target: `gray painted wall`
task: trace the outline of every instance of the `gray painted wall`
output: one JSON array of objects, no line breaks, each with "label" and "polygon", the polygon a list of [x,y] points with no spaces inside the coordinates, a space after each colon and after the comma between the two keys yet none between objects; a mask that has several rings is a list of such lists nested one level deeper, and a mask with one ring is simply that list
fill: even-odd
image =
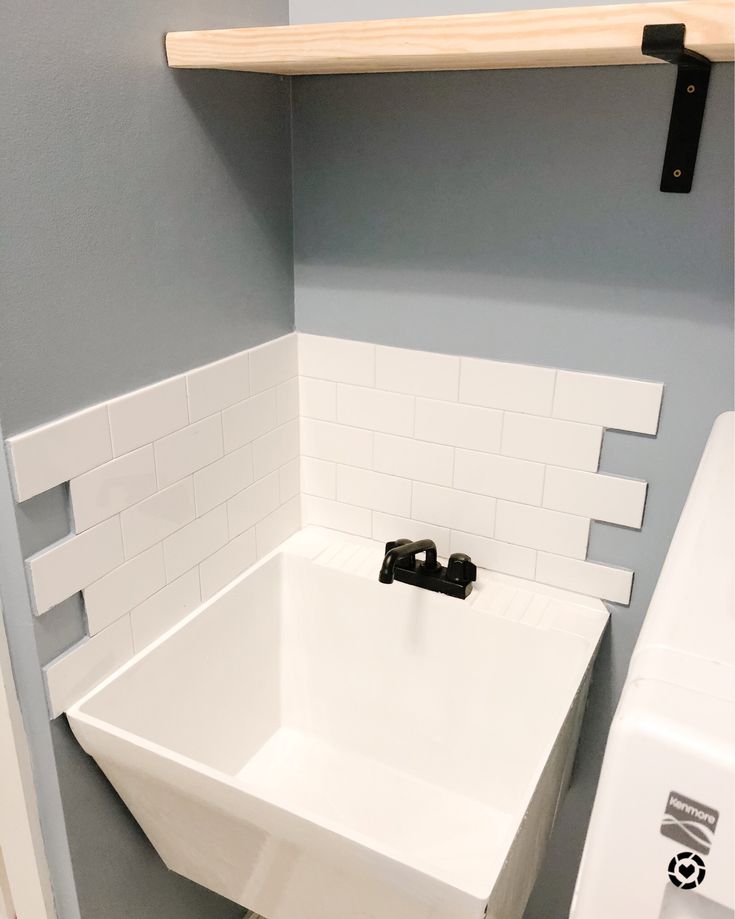
[{"label": "gray painted wall", "polygon": [[[0,182],[6,226],[0,320],[0,415],[6,436],[84,406],[278,336],[293,329],[292,237],[289,82],[275,77],[239,74],[169,71],[165,65],[162,40],[165,30],[287,22],[287,0],[133,0],[112,6],[87,0],[54,6],[39,0],[13,0],[2,7],[0,113],[6,140]],[[65,488],[54,489],[14,509],[3,455],[0,467],[0,585],[14,671],[33,758],[45,839],[60,919],[235,919],[243,910],[168,872],[92,761],[78,748],[62,718],[48,725],[40,666],[83,636],[83,612],[78,596],[35,621],[31,614],[22,558],[68,533],[69,525]]]},{"label": "gray painted wall", "polygon": [[527,911],[527,919],[566,918],[608,728],[647,605],[711,424],[733,401],[732,229],[733,121],[732,65],[715,66],[694,187],[689,196],[662,195],[658,186],[675,73],[668,67],[317,77],[294,80],[294,135],[296,322],[301,331],[409,347],[664,381],[666,388],[658,438],[607,433],[601,469],[650,481],[643,531],[594,524],[589,556],[637,570],[631,607],[612,607],[612,621],[598,661],[574,779],[545,864]]},{"label": "gray painted wall", "polygon": [[39,0],[12,0],[3,7],[1,105],[7,140],[0,180],[7,228],[0,338],[14,346],[4,348],[0,365],[0,403],[6,436],[64,413],[282,334],[293,322],[288,81],[266,76],[167,70],[162,37],[166,30],[287,23],[287,0],[157,0],[131,0],[111,6],[87,1],[53,5]]}]

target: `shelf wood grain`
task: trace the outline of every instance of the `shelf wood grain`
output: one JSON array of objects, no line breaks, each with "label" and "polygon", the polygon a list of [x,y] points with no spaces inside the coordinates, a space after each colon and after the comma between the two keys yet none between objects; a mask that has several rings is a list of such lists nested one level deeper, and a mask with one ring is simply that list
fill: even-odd
[{"label": "shelf wood grain", "polygon": [[656,63],[652,58],[642,56],[640,48],[644,24],[685,22],[687,47],[715,61],[735,60],[734,0],[676,0],[670,1],[420,18],[167,33],[166,44],[169,66],[176,68],[204,68],[262,72],[286,75],[590,66]]}]

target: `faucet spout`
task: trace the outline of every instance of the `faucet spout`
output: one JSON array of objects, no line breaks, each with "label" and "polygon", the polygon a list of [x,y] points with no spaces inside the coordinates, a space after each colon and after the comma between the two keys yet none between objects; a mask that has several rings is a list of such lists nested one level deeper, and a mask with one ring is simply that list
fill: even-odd
[{"label": "faucet spout", "polygon": [[436,544],[430,539],[423,539],[413,542],[406,539],[402,539],[387,545],[387,551],[379,575],[379,582],[386,584],[393,583],[395,575],[395,568],[403,560],[410,559],[412,568],[415,555],[425,551],[426,558],[422,567],[428,572],[434,571],[438,568]]}]

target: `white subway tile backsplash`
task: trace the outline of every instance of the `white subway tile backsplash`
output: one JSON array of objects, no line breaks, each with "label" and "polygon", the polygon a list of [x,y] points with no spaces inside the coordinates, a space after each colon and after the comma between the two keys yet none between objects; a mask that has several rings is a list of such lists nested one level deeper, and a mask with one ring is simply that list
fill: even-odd
[{"label": "white subway tile backsplash", "polygon": [[159,439],[187,425],[189,421],[186,379],[180,376],[153,385],[118,398],[108,403],[113,450],[115,456],[119,456],[139,447]]},{"label": "white subway tile backsplash", "polygon": [[583,561],[546,553],[539,551],[537,566],[536,579],[541,582],[625,605],[629,604],[633,578],[633,571],[612,567],[589,561]]},{"label": "white subway tile backsplash", "polygon": [[551,415],[556,370],[546,368],[471,358],[462,358],[461,367],[460,401],[494,408],[540,415]]},{"label": "white subway tile backsplash", "polygon": [[495,511],[495,499],[465,492],[455,489],[413,482],[412,517],[417,520],[428,521],[450,528],[480,535],[493,536]]},{"label": "white subway tile backsplash", "polygon": [[207,600],[254,563],[257,557],[256,550],[255,529],[251,528],[229,542],[225,546],[208,558],[201,562],[199,568],[201,584],[202,599]]},{"label": "white subway tile backsplash", "polygon": [[283,424],[288,421],[298,418],[299,412],[299,378],[295,376],[285,382],[278,385],[276,389],[277,417],[278,424]]},{"label": "white subway tile backsplash", "polygon": [[195,519],[194,489],[192,479],[188,478],[165,489],[124,511],[120,517],[126,558],[131,558]]},{"label": "white subway tile backsplash", "polygon": [[602,428],[588,425],[513,413],[506,413],[503,426],[502,449],[503,454],[529,460],[591,471],[597,471],[602,441]]},{"label": "white subway tile backsplash", "polygon": [[[659,384],[312,336],[292,334],[11,438],[8,445],[18,501],[68,481],[76,534],[27,560],[39,614],[83,589],[90,639],[59,660],[67,662],[49,678],[57,699],[74,695],[68,687],[78,660],[80,686],[97,682],[98,662],[122,635],[123,660],[155,638],[301,526],[311,523],[381,540],[433,537],[442,555],[465,550],[483,567],[624,603],[629,601],[633,572],[585,560],[591,519],[640,528],[647,483],[596,472],[605,427],[655,434],[663,389]],[[527,622],[526,600],[518,593],[509,614]]]},{"label": "white subway tile backsplash", "polygon": [[301,456],[301,490],[303,494],[333,499],[336,497],[336,463],[315,459],[311,457]]},{"label": "white subway tile backsplash", "polygon": [[318,379],[365,386],[373,386],[375,381],[375,346],[364,342],[336,339],[319,336],[299,334],[299,372],[306,377],[314,377]]},{"label": "white subway tile backsplash", "polygon": [[496,571],[518,577],[533,580],[536,562],[536,551],[530,548],[510,544],[481,536],[452,530],[451,534],[450,547],[451,553],[465,553],[471,556],[475,564]]},{"label": "white subway tile backsplash", "polygon": [[373,464],[375,470],[424,482],[447,485],[451,484],[454,458],[452,448],[446,446],[383,434],[375,434]]},{"label": "white subway tile backsplash", "polygon": [[163,547],[167,581],[171,582],[225,545],[229,539],[227,513],[225,505],[220,505],[203,516],[188,524],[168,537],[163,542]]},{"label": "white subway tile backsplash", "polygon": [[262,557],[269,552],[275,549],[286,539],[301,528],[301,509],[300,498],[296,497],[290,500],[256,524],[256,545],[258,557]]},{"label": "white subway tile backsplash", "polygon": [[298,371],[297,344],[297,336],[293,333],[253,349],[249,352],[250,364],[250,381],[252,393],[258,393],[273,387],[297,375]]},{"label": "white subway tile backsplash", "polygon": [[641,528],[648,484],[642,481],[551,466],[547,468],[543,501],[544,507],[584,516],[592,519],[635,528]]},{"label": "white subway tile backsplash", "polygon": [[581,559],[586,555],[590,524],[590,519],[531,506],[504,501],[498,501],[495,525],[495,537],[501,541],[536,549],[544,550]]},{"label": "white subway tile backsplash", "polygon": [[458,396],[460,359],[454,356],[407,349],[376,346],[376,387],[398,393],[403,393],[441,400],[456,401]]},{"label": "white subway tile backsplash", "polygon": [[277,472],[272,474],[258,481],[235,496],[227,502],[227,510],[229,525],[229,535],[231,539],[249,529],[279,506],[279,477]]},{"label": "white subway tile backsplash", "polygon": [[95,468],[111,459],[112,453],[107,407],[100,405],[62,418],[10,438],[7,442],[11,460],[17,500],[21,502],[53,487]]},{"label": "white subway tile backsplash", "polygon": [[299,455],[299,424],[297,420],[292,420],[264,435],[253,443],[253,468],[255,480],[259,479],[283,465]]},{"label": "white subway tile backsplash", "polygon": [[302,454],[308,457],[369,468],[372,462],[374,433],[368,431],[337,424],[302,418],[300,432]]},{"label": "white subway tile backsplash", "polygon": [[231,452],[251,442],[274,428],[278,424],[277,411],[276,389],[271,389],[234,405],[222,412],[222,420],[225,452]]},{"label": "white subway tile backsplash", "polygon": [[502,412],[495,410],[457,403],[418,398],[416,404],[415,435],[417,439],[479,451],[496,453],[500,452],[502,421]]},{"label": "white subway tile backsplash", "polygon": [[448,528],[420,521],[373,511],[372,520],[372,538],[384,543],[404,538],[415,540],[426,538],[432,539],[436,543],[438,555],[446,558],[450,553],[450,532]]},{"label": "white subway tile backsplash", "polygon": [[371,533],[371,513],[368,509],[353,506],[329,499],[302,493],[302,519],[303,525],[312,525],[325,527],[356,535],[369,537]]},{"label": "white subway tile backsplash", "polygon": [[197,516],[201,516],[240,492],[253,483],[252,446],[249,444],[230,453],[208,466],[196,472],[193,477],[196,511]]},{"label": "white subway tile backsplash", "polygon": [[538,505],[542,500],[544,469],[543,465],[496,455],[480,453],[456,449],[453,486],[466,491],[524,503]]},{"label": "white subway tile backsplash", "polygon": [[134,654],[130,618],[125,616],[96,635],[80,642],[45,668],[45,676],[51,717],[56,718],[100,682],[129,660]]},{"label": "white subway tile backsplash", "polygon": [[411,498],[411,482],[405,479],[353,467],[337,466],[337,500],[345,503],[406,517],[410,516]]},{"label": "white subway tile backsplash", "polygon": [[212,463],[223,455],[223,441],[221,416],[216,414],[188,426],[156,442],[154,446],[156,468],[159,488],[164,488],[173,483]]},{"label": "white subway tile backsplash", "polygon": [[63,540],[31,557],[27,563],[32,583],[37,614],[42,614],[120,565],[124,560],[119,518],[115,517],[83,532]]},{"label": "white subway tile backsplash", "polygon": [[195,568],[188,571],[176,580],[169,584],[131,611],[130,617],[135,653],[139,652],[195,609],[201,601],[199,569]]},{"label": "white subway tile backsplash", "polygon": [[300,413],[302,418],[310,418],[329,421],[336,421],[337,415],[337,384],[333,382],[309,378],[302,376],[299,380]]},{"label": "white subway tile backsplash", "polygon": [[153,494],[157,487],[153,448],[150,444],[104,464],[70,481],[70,497],[75,529],[79,533]]},{"label": "white subway tile backsplash", "polygon": [[161,544],[156,544],[87,587],[83,591],[88,630],[91,635],[95,634],[108,626],[166,585],[166,575]]},{"label": "white subway tile backsplash", "polygon": [[337,420],[341,423],[380,432],[409,436],[413,434],[414,420],[414,397],[369,388],[340,384],[337,388]]},{"label": "white subway tile backsplash", "polygon": [[249,374],[249,354],[244,352],[232,356],[197,369],[187,374],[186,378],[187,382],[190,421],[194,422],[202,419],[248,397],[250,393]]},{"label": "white subway tile backsplash", "polygon": [[604,427],[648,434],[656,434],[663,392],[663,384],[584,373],[559,371],[553,409],[554,417],[600,425]]},{"label": "white subway tile backsplash", "polygon": [[286,463],[278,469],[279,477],[279,491],[281,505],[292,498],[298,496],[300,492],[300,467],[299,456]]}]

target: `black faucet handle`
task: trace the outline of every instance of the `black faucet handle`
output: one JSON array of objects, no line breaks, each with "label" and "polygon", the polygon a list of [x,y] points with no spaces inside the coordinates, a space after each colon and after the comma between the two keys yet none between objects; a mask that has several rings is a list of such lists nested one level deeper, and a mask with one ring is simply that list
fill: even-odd
[{"label": "black faucet handle", "polygon": [[446,577],[449,581],[460,584],[468,584],[475,581],[477,577],[477,568],[469,556],[463,553],[454,553],[449,557],[447,566]]}]

